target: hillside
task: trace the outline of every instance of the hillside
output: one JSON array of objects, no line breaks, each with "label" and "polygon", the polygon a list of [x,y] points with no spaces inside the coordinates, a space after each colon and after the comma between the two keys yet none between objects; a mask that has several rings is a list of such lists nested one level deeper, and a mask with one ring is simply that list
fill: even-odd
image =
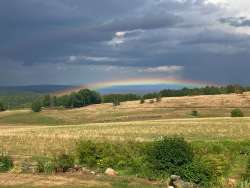
[{"label": "hillside", "polygon": [[111,122],[146,120],[184,118],[194,118],[191,114],[193,110],[198,111],[200,117],[229,117],[233,108],[241,108],[245,115],[246,116],[250,116],[250,93],[245,93],[243,94],[213,95],[205,96],[180,97],[162,98],[161,102],[150,103],[150,100],[146,100],[144,104],[140,104],[139,101],[124,102],[119,106],[115,107],[111,104],[105,104],[91,105],[83,108],[71,109],[46,109],[39,113],[33,113],[29,111],[20,111],[4,112],[0,113],[0,124],[15,124],[38,125],[58,125],[73,124]]},{"label": "hillside", "polygon": [[[217,95],[205,96],[181,97],[164,98],[159,102],[152,103],[147,99],[143,105],[138,101],[123,102],[121,105],[115,107],[111,104],[105,104],[91,105],[83,108],[69,109],[44,109],[39,113],[34,113],[29,110],[16,110],[0,112],[0,150],[8,153],[14,159],[16,164],[32,161],[34,156],[54,156],[64,152],[73,156],[77,145],[81,141],[91,141],[97,143],[109,142],[123,147],[132,143],[142,144],[149,143],[163,136],[181,136],[194,147],[195,154],[213,162],[217,159],[218,163],[214,168],[219,170],[223,165],[222,184],[226,184],[227,180],[232,178],[239,183],[242,181],[242,174],[246,172],[247,160],[247,155],[242,155],[242,151],[249,152],[250,124],[250,93],[242,94]],[[62,186],[68,187],[69,182],[64,179],[72,178],[76,187],[81,186],[83,181],[82,178],[86,178],[85,184],[89,186],[93,181],[96,186],[100,184],[100,177],[107,183],[107,187],[112,187],[114,182],[121,181],[120,178],[124,179],[126,184],[130,184],[130,182],[136,182],[143,187],[153,187],[154,182],[149,181],[145,179],[127,179],[126,175],[136,178],[136,174],[127,172],[120,169],[121,176],[116,178],[106,179],[106,176],[84,176],[79,178],[79,174],[75,173],[56,174],[52,176],[47,176],[27,174],[16,175],[16,181],[12,183],[12,174],[2,174],[0,178],[7,178],[3,185],[14,185],[18,187],[21,184],[34,184],[29,181],[37,178],[38,185],[45,186],[44,181],[50,182],[51,185],[57,184],[59,177]],[[241,118],[230,118],[231,109],[240,108],[247,117]],[[192,110],[198,111],[198,117],[192,116]],[[124,184],[122,181],[117,188]]]}]

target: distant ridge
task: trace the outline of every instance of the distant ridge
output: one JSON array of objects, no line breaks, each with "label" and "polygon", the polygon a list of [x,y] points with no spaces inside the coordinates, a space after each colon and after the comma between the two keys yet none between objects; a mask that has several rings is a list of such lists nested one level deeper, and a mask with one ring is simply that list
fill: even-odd
[{"label": "distant ridge", "polygon": [[48,93],[52,93],[62,91],[68,90],[67,89],[75,87],[76,86],[64,85],[27,85],[25,86],[0,86],[0,93],[15,93],[30,92],[42,94]]}]

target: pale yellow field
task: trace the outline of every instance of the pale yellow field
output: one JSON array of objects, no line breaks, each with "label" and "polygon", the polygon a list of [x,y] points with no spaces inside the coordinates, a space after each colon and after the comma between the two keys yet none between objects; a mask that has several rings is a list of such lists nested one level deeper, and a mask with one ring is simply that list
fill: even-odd
[{"label": "pale yellow field", "polygon": [[79,125],[57,126],[20,126],[16,127],[10,126],[2,126],[0,130],[0,139],[2,150],[7,151],[11,154],[16,155],[28,155],[52,153],[63,151],[69,152],[74,149],[75,142],[82,140],[88,140],[101,141],[105,140],[118,141],[127,141],[131,140],[142,141],[150,141],[160,136],[169,135],[179,135],[184,137],[188,140],[199,140],[203,141],[205,140],[209,141],[226,139],[235,140],[245,140],[250,138],[250,118],[190,118],[188,119],[176,119],[154,120],[126,122],[102,123],[95,123]]}]

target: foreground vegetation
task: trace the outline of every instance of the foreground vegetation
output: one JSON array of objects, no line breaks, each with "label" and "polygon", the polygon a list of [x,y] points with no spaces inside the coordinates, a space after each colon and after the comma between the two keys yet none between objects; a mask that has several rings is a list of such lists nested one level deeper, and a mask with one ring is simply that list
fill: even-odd
[{"label": "foreground vegetation", "polygon": [[[4,155],[0,159],[0,163],[2,167],[2,171],[6,171],[10,170],[14,173],[29,172],[30,169],[29,164],[36,164],[36,173],[54,174],[55,173],[64,173],[78,166],[77,168],[82,167],[94,170],[95,174],[104,172],[108,168],[113,168],[118,171],[119,175],[145,178],[156,181],[167,182],[171,174],[179,175],[185,180],[193,183],[202,187],[222,187],[227,185],[227,179],[233,177],[235,181],[239,182],[244,181],[249,181],[250,161],[250,152],[249,141],[240,141],[234,142],[230,141],[210,142],[197,141],[190,143],[179,137],[161,137],[152,142],[138,142],[132,141],[120,143],[118,142],[110,142],[104,141],[100,142],[86,141],[80,141],[76,142],[71,152],[59,151],[55,153],[31,156],[20,162],[18,166],[13,167],[9,157]],[[241,169],[235,174],[236,169]]]}]

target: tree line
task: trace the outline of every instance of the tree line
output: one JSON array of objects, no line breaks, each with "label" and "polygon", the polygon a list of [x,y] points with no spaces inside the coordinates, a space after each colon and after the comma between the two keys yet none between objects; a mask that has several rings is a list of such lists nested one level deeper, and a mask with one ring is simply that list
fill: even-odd
[{"label": "tree line", "polygon": [[33,111],[40,111],[42,107],[58,107],[60,106],[66,108],[77,108],[87,106],[92,104],[109,103],[113,103],[115,107],[120,104],[120,102],[140,100],[142,104],[145,99],[155,99],[155,98],[160,100],[161,97],[173,97],[186,96],[207,95],[226,94],[235,93],[239,94],[248,91],[250,91],[250,87],[245,87],[238,85],[227,85],[229,86],[219,87],[209,86],[201,88],[194,88],[192,89],[188,88],[178,89],[180,90],[168,89],[162,90],[159,92],[152,93],[148,93],[143,95],[139,95],[128,93],[130,94],[110,94],[101,96],[98,92],[87,89],[83,89],[78,92],[73,92],[69,95],[57,96],[52,96],[48,95],[44,96],[42,100],[33,102],[32,107]]},{"label": "tree line", "polygon": [[67,95],[59,96],[55,96],[45,95],[41,100],[37,100],[33,102],[31,107],[34,112],[40,112],[42,107],[48,108],[51,107],[56,107],[73,108],[77,108],[87,106],[93,104],[99,104],[102,102],[102,98],[100,94],[98,92],[89,90],[90,89],[83,89],[78,92],[72,92],[71,94]]}]

